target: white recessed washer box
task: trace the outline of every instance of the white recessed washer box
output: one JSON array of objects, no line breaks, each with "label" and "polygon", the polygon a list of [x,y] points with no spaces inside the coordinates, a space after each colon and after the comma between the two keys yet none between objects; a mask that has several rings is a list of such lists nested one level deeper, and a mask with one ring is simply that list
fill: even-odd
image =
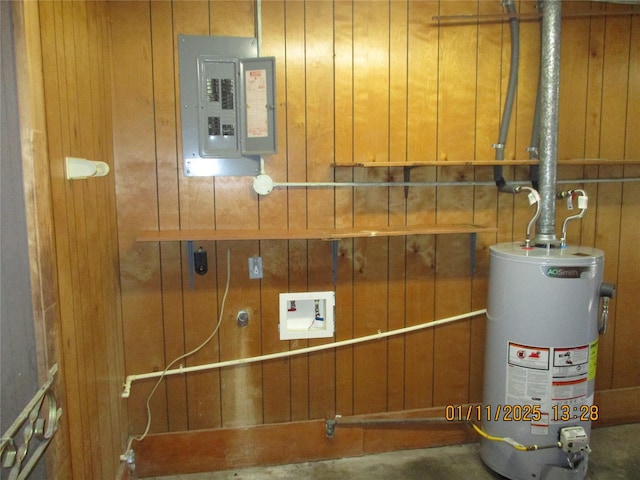
[{"label": "white recessed washer box", "polygon": [[280,316],[279,331],[281,340],[286,340],[306,338],[319,338],[334,337],[334,320],[335,292],[331,291],[323,292],[313,292],[283,293],[279,294]]}]

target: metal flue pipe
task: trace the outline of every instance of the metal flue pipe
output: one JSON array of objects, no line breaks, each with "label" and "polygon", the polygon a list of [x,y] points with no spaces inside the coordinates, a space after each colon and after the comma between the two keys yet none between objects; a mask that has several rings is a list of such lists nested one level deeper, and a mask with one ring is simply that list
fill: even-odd
[{"label": "metal flue pipe", "polygon": [[559,244],[555,234],[555,215],[557,163],[559,92],[560,65],[561,23],[561,0],[541,0],[540,5],[542,12],[541,43],[540,108],[540,171],[539,184],[541,200],[541,211],[536,230],[536,244],[541,245]]}]

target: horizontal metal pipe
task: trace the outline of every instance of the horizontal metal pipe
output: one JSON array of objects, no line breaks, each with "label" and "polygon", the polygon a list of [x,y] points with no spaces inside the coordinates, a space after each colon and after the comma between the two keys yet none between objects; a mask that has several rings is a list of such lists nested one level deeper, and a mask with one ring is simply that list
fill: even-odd
[{"label": "horizontal metal pipe", "polygon": [[397,418],[375,419],[349,418],[350,417],[335,417],[335,425],[346,426],[380,425],[412,424],[437,423],[447,423],[453,421],[466,421],[457,419],[449,420],[443,417],[409,418]]},{"label": "horizontal metal pipe", "polygon": [[593,179],[586,179],[564,180],[557,180],[557,184],[582,183],[588,184],[589,183],[597,184],[598,183],[618,183],[633,182],[640,181],[640,177],[629,177],[625,178],[615,178]]},{"label": "horizontal metal pipe", "polygon": [[[308,187],[330,187],[334,188],[349,187],[429,187],[458,186],[495,186],[494,182],[490,181],[450,182],[440,182],[436,181],[434,182],[274,182],[273,187],[303,188]],[[640,177],[629,177],[627,178],[582,179],[577,179],[557,180],[557,184],[564,184],[581,183],[585,184],[592,183],[614,183],[633,182],[640,181]],[[529,181],[514,181],[513,185],[529,185]]]},{"label": "horizontal metal pipe", "polygon": [[[455,24],[470,23],[468,24],[483,23],[502,23],[507,22],[514,17],[522,21],[539,21],[542,16],[540,13],[523,13],[515,14],[507,13],[505,14],[477,14],[455,15],[446,15],[432,16],[432,21],[439,22],[451,22]],[[564,13],[560,16],[563,18],[606,17],[615,17],[640,15],[640,10],[626,10],[624,11],[603,11]]]}]

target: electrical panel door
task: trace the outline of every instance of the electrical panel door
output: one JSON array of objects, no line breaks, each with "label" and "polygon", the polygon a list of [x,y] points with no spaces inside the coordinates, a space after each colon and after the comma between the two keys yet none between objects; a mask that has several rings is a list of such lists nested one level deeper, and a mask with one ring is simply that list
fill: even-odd
[{"label": "electrical panel door", "polygon": [[255,175],[259,173],[260,156],[276,152],[275,84],[275,59],[271,57],[257,57],[257,43],[255,38],[195,36],[179,35],[181,108],[184,174],[188,176]]}]

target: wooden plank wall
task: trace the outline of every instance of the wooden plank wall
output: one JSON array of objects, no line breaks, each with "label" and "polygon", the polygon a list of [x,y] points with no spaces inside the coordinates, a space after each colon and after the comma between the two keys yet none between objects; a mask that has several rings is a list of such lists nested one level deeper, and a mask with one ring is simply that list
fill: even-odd
[{"label": "wooden plank wall", "polygon": [[[2,229],[8,226],[13,235],[26,234],[27,246],[22,238],[9,249],[2,238],[3,290],[9,289],[12,302],[20,304],[19,308],[10,305],[3,296],[3,335],[8,324],[11,333],[2,339],[2,399],[3,417],[8,414],[10,424],[24,407],[38,387],[48,380],[48,372],[57,362],[60,367],[62,345],[58,303],[56,262],[46,135],[45,107],[42,72],[42,61],[38,7],[35,2],[17,4],[7,3],[1,4],[2,38],[2,147]],[[65,416],[59,420],[60,426],[47,450],[46,466],[42,458],[33,471],[34,477],[48,472],[53,477],[70,470],[69,451],[69,433]],[[66,410],[64,391],[64,373],[59,369],[51,388],[58,404]],[[14,272],[9,268],[22,258],[28,263],[28,271]],[[31,339],[20,338],[10,325],[20,322],[18,331],[31,332]],[[23,372],[37,366],[37,377],[33,383],[23,383],[31,377]],[[21,286],[20,275],[28,275],[23,295],[14,291]],[[24,189],[23,201],[11,199],[11,195]],[[17,175],[8,177],[6,172],[14,161]],[[22,220],[11,213],[23,205]],[[18,381],[5,377],[4,369],[11,370]],[[5,402],[5,392],[17,401]],[[5,260],[5,255],[14,255],[12,260]],[[21,399],[15,396],[21,392],[26,396]],[[6,199],[13,205],[5,209]],[[7,181],[14,184],[6,189]],[[7,322],[6,311],[12,320]],[[8,342],[12,348],[4,348]],[[21,252],[18,256],[12,250]],[[29,388],[21,388],[22,383]]]},{"label": "wooden plank wall", "polygon": [[16,35],[22,48],[17,61],[23,87],[29,90],[27,95],[21,95],[20,105],[23,133],[26,197],[29,205],[28,218],[39,361],[42,378],[55,362],[58,366],[56,397],[62,413],[60,428],[49,451],[48,474],[51,478],[115,478],[128,430],[126,408],[119,395],[124,369],[123,336],[121,319],[114,176],[68,181],[65,176],[65,156],[73,156],[106,162],[113,167],[110,82],[111,78],[111,61],[106,2],[69,2],[14,2]]},{"label": "wooden plank wall", "polygon": [[[227,276],[227,250],[232,274],[219,333],[209,345],[184,363],[193,365],[299,348],[324,341],[279,341],[277,293],[289,291],[336,290],[337,340],[398,328],[485,307],[487,291],[488,248],[492,243],[522,239],[532,212],[523,196],[497,195],[493,187],[410,188],[406,199],[402,188],[278,188],[264,198],[255,195],[248,177],[187,178],[182,175],[177,34],[255,36],[254,1],[192,1],[109,2],[113,63],[113,134],[126,374],[161,370],[173,358],[196,347],[215,327],[222,306]],[[436,24],[433,15],[501,13],[499,1],[273,1],[262,2],[262,54],[277,57],[278,153],[266,158],[266,172],[277,181],[401,181],[402,168],[330,168],[334,161],[492,160],[509,72],[509,29],[502,23]],[[475,402],[481,400],[484,319],[477,318],[388,340],[313,354],[171,378],[164,382],[151,402],[151,433],[267,424]],[[640,91],[640,16],[574,16],[563,21],[559,158],[640,158]],[[640,332],[633,328],[639,304],[632,287],[640,281],[637,252],[640,186],[636,183],[586,184],[591,200],[587,218],[570,226],[569,242],[597,246],[607,252],[606,279],[619,285],[608,333],[601,339],[597,386],[601,390],[640,386],[639,354],[633,345],[640,341]],[[468,235],[369,238],[339,242],[336,286],[332,284],[331,244],[316,240],[210,242],[196,244],[208,252],[209,272],[189,287],[185,243],[136,243],[139,230],[210,228],[298,228],[438,223],[475,223],[499,228],[497,233],[477,236],[475,275],[471,275]],[[522,23],[520,81],[505,158],[527,159],[539,62],[539,23]],[[413,169],[414,181],[492,180],[489,167],[440,166]],[[638,167],[605,164],[559,168],[559,178],[638,177]],[[145,402],[154,381],[135,382],[128,404],[130,434],[142,433],[146,425]],[[637,7],[566,1],[565,12],[615,12]],[[248,280],[247,257],[262,255],[264,279]],[[527,179],[526,167],[505,167],[506,179]],[[236,326],[236,312],[242,308],[251,313],[248,327]],[[517,7],[524,13],[535,13],[535,2],[521,1]],[[560,204],[558,227],[567,211]],[[59,7],[47,7],[54,19]]]}]

